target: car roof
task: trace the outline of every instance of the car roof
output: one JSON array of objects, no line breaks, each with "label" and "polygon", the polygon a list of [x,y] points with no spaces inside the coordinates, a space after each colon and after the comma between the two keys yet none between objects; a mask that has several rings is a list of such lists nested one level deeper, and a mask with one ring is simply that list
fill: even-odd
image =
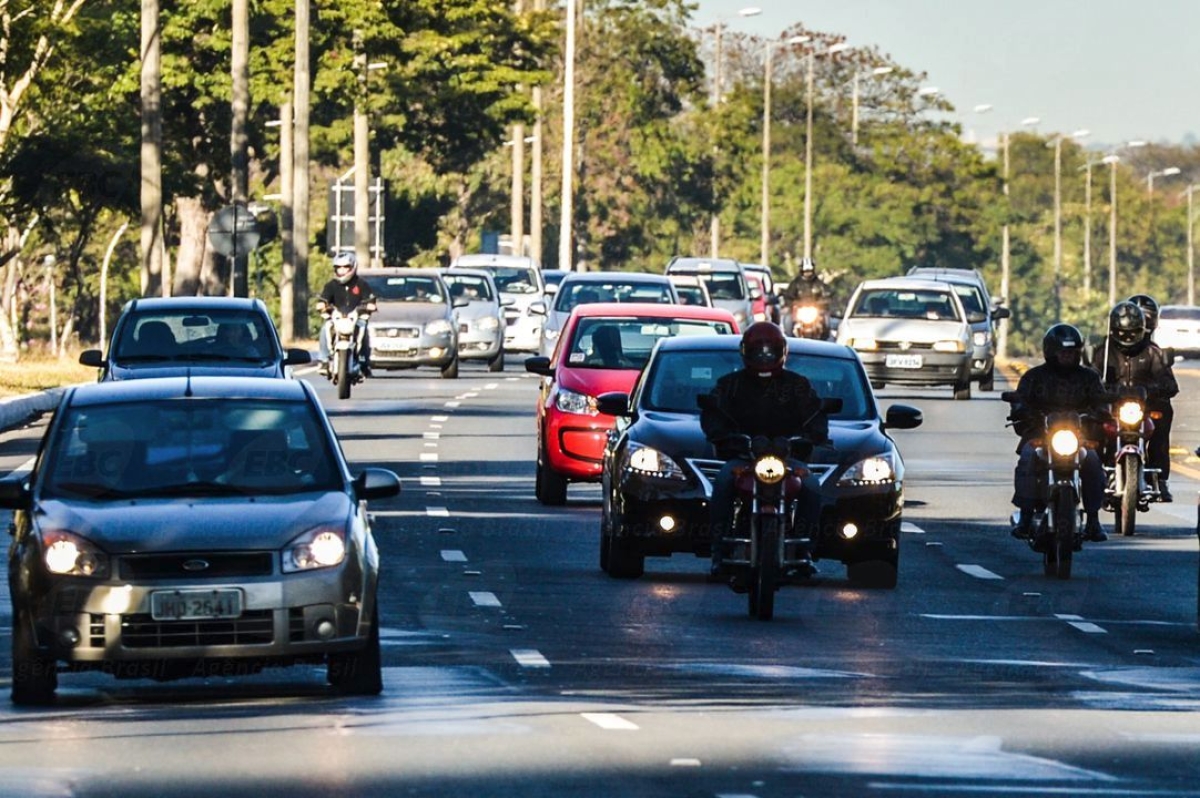
[{"label": "car roof", "polygon": [[178,308],[246,310],[265,311],[266,305],[259,298],[219,296],[174,296],[170,297],[147,297],[130,300],[126,305],[127,310],[143,310],[153,312],[169,311]]},{"label": "car roof", "polygon": [[901,277],[878,278],[864,281],[859,284],[859,289],[878,289],[882,288],[899,289],[914,289],[949,291],[946,287],[949,281],[930,278],[905,276]]},{"label": "car roof", "polygon": [[464,267],[460,267],[454,269],[452,274],[447,274],[448,269],[437,269],[437,272],[444,277],[459,277],[466,276],[477,277],[485,280],[494,282],[494,277],[492,272],[488,270]]},{"label": "car roof", "polygon": [[708,306],[661,303],[623,303],[601,302],[576,306],[572,312],[577,318],[590,317],[645,317],[729,321],[736,327],[736,320],[728,310]]},{"label": "car roof", "polygon": [[358,269],[358,274],[365,277],[373,277],[394,275],[409,276],[416,276],[420,275],[437,277],[441,277],[441,271],[436,268],[394,267],[380,267],[378,268],[362,268]]},{"label": "car roof", "polygon": [[678,269],[685,269],[689,271],[724,272],[743,271],[740,263],[736,260],[724,258],[714,258],[692,257],[675,257],[667,264],[667,270]]},{"label": "car roof", "polygon": [[642,283],[661,284],[669,281],[667,275],[639,272],[595,271],[597,272],[574,272],[566,274],[560,284],[560,289],[569,283],[582,282],[602,283],[609,282]]},{"label": "car roof", "polygon": [[234,376],[171,376],[81,384],[74,387],[68,392],[66,401],[72,406],[82,406],[115,402],[135,402],[187,397],[204,399],[247,398],[299,401],[310,395],[311,389],[304,380],[276,379],[265,379],[258,377]]},{"label": "car roof", "polygon": [[907,276],[931,279],[943,282],[970,283],[978,285],[987,293],[986,282],[983,277],[977,270],[935,267],[915,267],[910,269]]},{"label": "car roof", "polygon": [[538,268],[538,264],[529,256],[507,254],[469,253],[454,258],[450,264],[450,268],[467,267],[471,266],[528,267]]},{"label": "car roof", "polygon": [[[660,351],[740,351],[742,335],[706,335],[704,336],[680,336],[661,340],[658,344]],[[852,349],[846,346],[826,341],[788,337],[789,353],[796,354],[817,356],[848,360],[854,360],[858,357]]]}]

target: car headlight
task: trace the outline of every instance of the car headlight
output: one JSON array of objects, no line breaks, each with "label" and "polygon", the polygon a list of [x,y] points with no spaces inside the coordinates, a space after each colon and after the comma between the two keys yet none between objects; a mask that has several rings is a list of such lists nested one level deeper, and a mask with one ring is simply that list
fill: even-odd
[{"label": "car headlight", "polygon": [[343,528],[331,525],[323,525],[311,529],[293,540],[283,552],[282,570],[286,573],[336,566],[343,561],[346,553],[345,532]]},{"label": "car headlight", "polygon": [[1119,407],[1118,414],[1121,424],[1128,426],[1136,426],[1141,424],[1144,414],[1142,406],[1137,402],[1130,401],[1122,403]]},{"label": "car headlight", "polygon": [[452,329],[451,323],[447,320],[443,319],[436,319],[425,325],[425,334],[431,336],[439,336],[448,335]]},{"label": "car headlight", "polygon": [[562,412],[593,416],[598,415],[595,398],[591,396],[560,387],[555,397],[555,407]]},{"label": "car headlight", "polygon": [[1079,439],[1074,431],[1067,429],[1062,429],[1053,433],[1051,440],[1051,447],[1055,453],[1060,456],[1067,457],[1075,455],[1079,448]]},{"label": "car headlight", "polygon": [[960,353],[966,350],[965,343],[961,340],[943,340],[933,343],[933,351],[944,352]]},{"label": "car headlight", "polygon": [[483,331],[488,332],[495,331],[500,325],[499,319],[497,317],[487,316],[479,319],[476,324],[477,328]]},{"label": "car headlight", "polygon": [[972,340],[973,338],[973,344],[980,347],[988,345],[990,338],[989,334],[984,331],[978,331],[973,333]]},{"label": "car headlight", "polygon": [[672,458],[656,449],[636,442],[630,442],[624,453],[622,461],[622,470],[629,471],[641,475],[664,479],[686,480],[686,476],[683,471]]},{"label": "car headlight", "polygon": [[83,537],[64,530],[54,530],[43,533],[43,563],[50,574],[89,577],[101,579],[107,578],[109,571],[109,559],[107,554]]},{"label": "car headlight", "polygon": [[863,351],[872,351],[878,349],[878,344],[876,340],[872,338],[851,338],[847,340],[847,345],[856,350]]},{"label": "car headlight", "polygon": [[560,330],[547,327],[543,328],[543,336],[549,341],[556,340],[560,333]]},{"label": "car headlight", "polygon": [[891,452],[886,452],[862,459],[846,469],[838,480],[838,484],[842,486],[851,485],[874,485],[890,483],[896,480],[896,471],[895,454]]}]

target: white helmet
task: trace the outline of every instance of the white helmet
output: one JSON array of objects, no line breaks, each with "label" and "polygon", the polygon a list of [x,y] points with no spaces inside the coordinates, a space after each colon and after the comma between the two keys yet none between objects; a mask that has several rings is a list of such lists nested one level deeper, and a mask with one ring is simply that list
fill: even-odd
[{"label": "white helmet", "polygon": [[356,257],[354,251],[344,250],[336,254],[333,260],[333,266],[335,277],[341,283],[346,284],[351,281],[356,273],[357,267]]}]

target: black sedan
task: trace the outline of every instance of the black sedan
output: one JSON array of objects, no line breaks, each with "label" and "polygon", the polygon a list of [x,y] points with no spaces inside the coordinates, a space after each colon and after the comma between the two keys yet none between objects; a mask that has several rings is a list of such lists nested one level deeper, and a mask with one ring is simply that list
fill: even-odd
[{"label": "black sedan", "polygon": [[67,390],[46,432],[31,474],[0,480],[0,507],[15,510],[8,571],[12,608],[12,700],[19,704],[45,704],[54,699],[61,662],[69,670],[99,669],[118,677],[166,679],[256,672],[263,667],[309,662],[326,664],[329,684],[349,694],[376,694],[382,689],[377,601],[378,556],[365,501],[397,495],[401,486],[394,472],[372,467],[352,477],[314,390],[303,380],[196,377],[144,379],[85,385]]},{"label": "black sedan", "polygon": [[[700,427],[697,397],[710,391],[719,377],[741,366],[738,336],[707,336],[662,340],[655,349],[632,394],[605,394],[599,398],[600,410],[620,417],[605,449],[602,475],[603,501],[600,542],[600,566],[612,576],[630,578],[642,575],[645,557],[687,553],[709,557],[709,505],[713,480],[721,465]],[[846,564],[851,581],[872,586],[895,587],[903,495],[903,463],[898,449],[885,430],[914,428],[923,421],[919,409],[894,404],[881,419],[862,364],[851,349],[833,343],[790,339],[787,367],[807,376],[822,398],[841,399],[841,409],[829,417],[832,446],[816,446],[808,463],[821,484],[823,511],[813,559],[836,559]]]}]

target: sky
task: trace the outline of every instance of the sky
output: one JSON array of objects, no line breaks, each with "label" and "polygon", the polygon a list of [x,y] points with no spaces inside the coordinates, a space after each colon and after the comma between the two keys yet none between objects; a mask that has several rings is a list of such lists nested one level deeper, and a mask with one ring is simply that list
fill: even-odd
[{"label": "sky", "polygon": [[[989,147],[1003,130],[1033,130],[1044,135],[1089,130],[1082,144],[1090,148],[1115,147],[1132,140],[1178,144],[1200,144],[1200,0],[900,0],[693,0],[699,6],[692,19],[696,27],[708,27],[720,20],[730,29],[772,38],[798,22],[821,32],[843,35],[851,46],[875,47],[902,66],[928,75],[921,85],[934,87],[957,108],[953,118],[962,124],[964,137]],[[741,18],[739,9],[761,8],[758,16]],[[1032,116],[1041,120],[1034,126],[1021,124]],[[974,109],[984,104],[992,107],[984,113]]]}]

